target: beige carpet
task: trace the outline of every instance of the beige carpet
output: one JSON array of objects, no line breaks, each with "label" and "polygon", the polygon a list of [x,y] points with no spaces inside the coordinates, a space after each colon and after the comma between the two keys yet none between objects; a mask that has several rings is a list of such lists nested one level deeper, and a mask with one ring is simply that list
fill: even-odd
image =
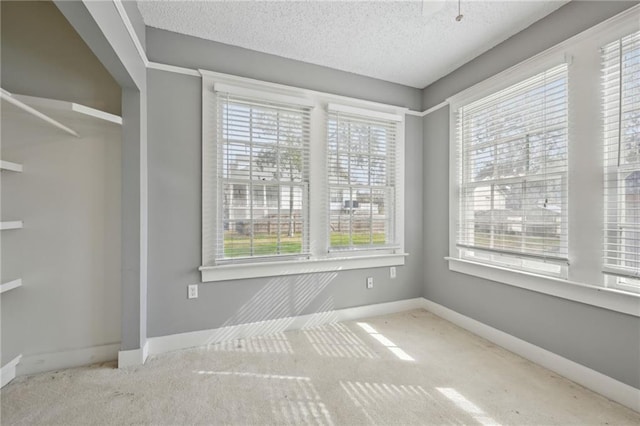
[{"label": "beige carpet", "polygon": [[113,363],[18,378],[1,391],[2,425],[21,424],[316,424],[353,425],[359,424],[529,425],[640,425],[640,415],[473,335],[425,311],[418,310],[368,320],[340,323],[307,330],[286,332],[267,337],[233,341],[204,348],[176,352],[152,358],[142,367],[125,370],[114,369]]}]

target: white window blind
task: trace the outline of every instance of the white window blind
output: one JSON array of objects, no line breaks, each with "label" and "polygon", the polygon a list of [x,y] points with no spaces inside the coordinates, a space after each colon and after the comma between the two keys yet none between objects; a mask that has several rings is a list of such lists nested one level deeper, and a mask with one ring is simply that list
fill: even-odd
[{"label": "white window blind", "polygon": [[396,154],[397,122],[393,117],[386,119],[382,113],[377,116],[367,116],[349,112],[348,108],[330,107],[328,113],[327,135],[328,145],[328,174],[329,250],[343,250],[389,248],[396,246],[395,223],[396,189]]},{"label": "white window blind", "polygon": [[640,261],[640,32],[636,32],[605,46],[602,51],[603,65],[603,96],[605,176],[605,229],[604,268],[606,272],[612,275],[607,283],[638,291],[640,288]]},{"label": "white window blind", "polygon": [[567,148],[568,144],[567,101],[567,64],[561,64],[502,90],[460,107],[457,111],[457,139],[459,207],[457,246],[462,256],[475,260],[554,275],[561,275],[568,258],[567,195]]},{"label": "white window blind", "polygon": [[218,205],[220,222],[218,226],[216,249],[217,261],[242,261],[307,255],[309,251],[308,208],[310,107],[269,101],[222,92],[216,92],[217,117]]}]

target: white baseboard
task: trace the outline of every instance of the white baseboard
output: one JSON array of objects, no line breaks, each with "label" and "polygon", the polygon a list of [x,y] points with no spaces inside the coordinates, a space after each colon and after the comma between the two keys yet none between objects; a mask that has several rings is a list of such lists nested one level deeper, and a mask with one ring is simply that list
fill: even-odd
[{"label": "white baseboard", "polygon": [[132,366],[140,365],[144,364],[148,356],[149,341],[147,341],[142,348],[132,350],[118,351],[118,368],[124,368]]},{"label": "white baseboard", "polygon": [[587,388],[627,407],[640,412],[640,390],[612,378],[561,356],[458,313],[434,302],[421,298],[410,299],[285,318],[150,338],[142,348],[128,351],[119,351],[119,343],[62,352],[27,356],[19,356],[2,367],[0,373],[1,385],[3,386],[17,376],[108,361],[118,359],[118,368],[145,364],[148,355],[156,355],[176,350],[208,345],[229,340],[271,334],[288,330],[303,329],[334,322],[358,319],[423,308],[438,316],[533,362],[559,374]]},{"label": "white baseboard", "polygon": [[3,387],[16,377],[16,367],[21,360],[22,356],[23,355],[19,355],[4,365],[0,370],[0,388]]},{"label": "white baseboard", "polygon": [[475,320],[429,300],[423,299],[423,308],[442,318],[533,362],[559,374],[585,387],[627,407],[640,412],[640,390],[612,378],[568,359]]},{"label": "white baseboard", "polygon": [[309,328],[329,323],[370,317],[422,308],[424,299],[420,298],[404,300],[350,308],[272,320],[229,326],[213,329],[148,338],[150,356],[181,349],[203,346],[230,340],[270,334],[290,330]]},{"label": "white baseboard", "polygon": [[96,363],[116,360],[120,343],[114,343],[86,348],[59,352],[25,356],[20,363],[17,372],[19,376],[61,369],[81,366]]}]

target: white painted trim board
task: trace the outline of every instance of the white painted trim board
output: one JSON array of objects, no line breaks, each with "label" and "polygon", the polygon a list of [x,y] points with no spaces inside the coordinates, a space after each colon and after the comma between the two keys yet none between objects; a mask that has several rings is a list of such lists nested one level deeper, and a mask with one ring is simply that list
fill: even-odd
[{"label": "white painted trim board", "polygon": [[145,363],[148,356],[148,351],[149,345],[148,340],[142,348],[130,350],[118,351],[118,368],[124,368],[141,365]]},{"label": "white painted trim board", "polygon": [[452,257],[444,257],[448,262],[449,270],[533,291],[576,302],[599,307],[633,316],[640,317],[640,294],[625,292],[616,289],[580,283],[564,279],[541,275],[524,271],[511,269],[504,267]]},{"label": "white painted trim board", "polygon": [[[301,260],[278,261],[230,264],[214,266],[199,266],[202,282],[224,281],[250,278],[280,276],[340,271],[368,268],[377,268],[404,265],[407,253],[372,254],[365,256],[314,258]],[[210,217],[213,212],[203,212],[203,217]],[[213,247],[209,246],[202,253],[211,252]],[[206,243],[210,245],[214,243]]]},{"label": "white painted trim board", "polygon": [[0,160],[0,169],[19,173],[23,171],[23,166],[20,164],[3,160]]},{"label": "white painted trim board", "polygon": [[123,117],[113,114],[84,105],[68,101],[45,98],[25,95],[13,94],[14,98],[33,108],[41,108],[48,111],[57,112],[73,112],[111,123],[121,125]]},{"label": "white painted trim board", "polygon": [[241,338],[263,335],[290,330],[302,329],[340,321],[346,321],[407,311],[414,309],[424,309],[468,331],[531,361],[610,399],[627,407],[640,412],[640,390],[618,381],[601,373],[463,315],[436,303],[422,298],[410,299],[285,318],[199,331],[149,338],[143,348],[129,351],[119,351],[119,343],[62,352],[29,356],[24,358],[16,372],[16,365],[21,361],[20,356],[10,362],[2,368],[2,381],[3,385],[17,376],[114,360],[118,358],[120,367],[139,365],[144,364],[148,355],[157,355],[172,351],[211,344]]},{"label": "white painted trim board", "polygon": [[423,308],[436,315],[470,332],[510,351],[541,366],[557,373],[568,379],[631,409],[640,412],[640,390],[612,378],[547,350],[496,329],[429,300],[423,299]]},{"label": "white painted trim board", "polygon": [[0,222],[0,230],[6,230],[19,229],[23,228],[23,222],[21,221],[4,221]]},{"label": "white painted trim board", "polygon": [[149,338],[149,355],[156,355],[182,349],[205,346],[219,342],[317,326],[328,323],[358,319],[400,312],[422,308],[470,332],[556,373],[612,400],[636,411],[640,411],[640,390],[605,375],[568,359],[470,318],[424,298],[414,298],[405,300],[325,312],[246,324],[235,325],[213,329]]},{"label": "white painted trim board", "polygon": [[7,282],[0,285],[0,294],[4,293],[19,287],[22,286],[22,279],[18,278],[20,279],[15,279]]},{"label": "white painted trim board", "polygon": [[116,359],[120,347],[120,343],[109,344],[78,349],[49,353],[25,356],[18,367],[17,374],[19,376],[81,366],[96,363],[112,361]]},{"label": "white painted trim board", "polygon": [[145,66],[145,67],[149,67],[149,61],[146,54],[141,42],[136,33],[125,9],[122,4],[122,0],[113,0],[114,4],[131,39],[139,55]]},{"label": "white painted trim board", "polygon": [[3,387],[16,377],[16,367],[20,362],[22,355],[19,355],[13,359],[3,366],[0,370],[0,388]]},{"label": "white painted trim board", "polygon": [[28,113],[50,124],[55,127],[64,131],[76,137],[79,137],[78,133],[54,119],[32,107],[19,100],[6,90],[0,88],[0,97],[10,103]]},{"label": "white painted trim board", "polygon": [[336,310],[311,314],[244,324],[234,325],[219,328],[148,338],[149,350],[149,355],[156,355],[177,350],[208,345],[230,340],[270,334],[291,330],[303,329],[318,326],[329,323],[352,320],[422,308],[424,298],[413,298],[404,300]]}]

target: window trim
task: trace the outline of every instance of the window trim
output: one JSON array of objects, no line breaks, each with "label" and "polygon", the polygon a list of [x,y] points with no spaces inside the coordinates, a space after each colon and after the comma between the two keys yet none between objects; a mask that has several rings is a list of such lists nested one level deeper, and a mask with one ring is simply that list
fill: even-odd
[{"label": "window trim", "polygon": [[[368,268],[404,265],[406,254],[404,248],[404,163],[405,114],[408,108],[352,98],[272,83],[204,70],[199,70],[202,78],[202,262],[199,268],[202,282],[222,281]],[[224,88],[226,92],[235,90],[240,93],[251,93],[267,100],[297,102],[311,106],[310,158],[326,158],[326,121],[329,104],[350,110],[368,111],[374,116],[395,117],[398,123],[396,146],[397,159],[395,220],[397,245],[393,248],[366,250],[329,252],[327,244],[328,199],[327,186],[328,173],[325,162],[311,161],[309,173],[309,192],[315,195],[309,198],[309,227],[310,255],[303,258],[246,260],[241,263],[221,262],[215,258],[216,232],[214,228],[218,222],[219,210],[217,203],[216,136],[216,118],[211,113],[216,104],[214,88]]]},{"label": "window trim", "polygon": [[[377,253],[399,249],[397,232],[398,220],[396,215],[400,207],[397,202],[397,192],[404,182],[399,168],[398,155],[402,153],[398,148],[400,138],[404,139],[399,127],[404,124],[404,117],[400,115],[368,110],[339,104],[327,103],[327,115],[325,120],[325,129],[328,129],[330,121],[336,118],[337,112],[336,132],[338,131],[337,124],[342,120],[341,113],[345,114],[344,120],[351,123],[355,121],[360,124],[387,123],[383,126],[392,125],[395,131],[392,146],[395,151],[391,157],[395,164],[391,167],[392,173],[385,173],[385,178],[392,178],[393,185],[384,185],[385,189],[392,188],[394,203],[390,203],[391,214],[385,218],[385,222],[392,226],[391,235],[394,240],[383,245],[357,246],[352,244],[348,246],[332,246],[330,225],[331,217],[331,189],[342,186],[342,191],[348,188],[352,188],[358,185],[352,185],[349,177],[349,183],[341,185],[331,181],[329,155],[325,155],[326,162],[325,177],[326,202],[324,207],[326,211],[326,236],[327,252],[333,256],[343,256],[348,253],[359,254],[365,252]],[[375,185],[361,185],[372,191],[378,189]],[[325,136],[327,154],[329,154],[329,138]],[[349,140],[349,144],[353,141]]]},{"label": "window trim", "polygon": [[[589,127],[583,129],[569,128],[569,186],[569,267],[574,266],[567,279],[554,277],[472,261],[459,257],[456,242],[457,221],[459,206],[457,174],[458,160],[455,114],[459,106],[481,98],[527,78],[564,61],[569,62],[569,119],[571,124],[576,113],[570,109],[574,104],[570,98],[575,94],[572,88],[574,62],[571,57],[577,57],[586,71],[581,70],[574,75],[579,79],[592,78],[596,69],[598,86],[600,82],[600,47],[636,29],[640,6],[635,6],[530,58],[448,98],[450,123],[449,194],[449,256],[445,257],[448,262],[449,270],[558,297],[640,317],[640,294],[606,286],[605,278],[601,266],[602,234],[592,238],[587,247],[581,247],[579,243],[583,242],[575,228],[574,217],[578,214],[575,210],[580,208],[572,197],[585,197],[572,195],[571,179],[578,180],[584,177],[572,169],[573,164],[584,159],[572,151],[572,140],[581,140],[585,132],[598,135],[597,141],[592,141],[592,146],[585,147],[585,151],[595,147],[597,153],[590,152],[590,157],[595,157],[601,152],[602,142],[599,130],[600,106],[600,91],[596,90],[598,103],[591,107],[583,120],[593,119]],[[603,217],[601,204],[597,204],[598,223],[590,222],[593,229],[600,229]],[[602,164],[601,157],[588,159],[590,163]],[[596,60],[594,70],[591,64],[583,63]],[[595,256],[589,253],[595,248]],[[598,259],[591,263],[592,258]]]},{"label": "window trim", "polygon": [[[464,142],[458,139],[460,130],[458,122],[459,110],[468,106],[479,100],[496,95],[503,90],[507,90],[533,77],[552,70],[562,65],[567,65],[570,61],[568,55],[554,56],[537,64],[521,73],[515,73],[508,77],[503,78],[498,82],[471,92],[465,91],[463,95],[451,100],[450,120],[451,128],[451,144],[456,148],[451,150],[451,155],[455,155],[455,165],[455,170],[451,170],[454,177],[451,181],[456,187],[456,194],[457,202],[454,210],[455,214],[450,214],[450,227],[455,226],[459,233],[461,213],[460,209],[461,189],[488,187],[507,183],[540,182],[559,178],[564,185],[568,185],[568,159],[565,165],[559,170],[550,169],[544,173],[503,178],[495,178],[484,181],[466,181],[463,186],[458,180],[460,177],[459,173],[462,168],[459,162],[465,158],[460,157],[461,150],[459,145]],[[561,265],[559,273],[539,274],[554,276],[566,273],[567,256],[546,256],[542,254],[495,249],[459,243],[457,233],[452,233],[450,252],[451,256],[474,262],[482,263],[482,260],[474,260],[474,256],[470,255],[468,251],[503,256],[503,260],[518,258],[545,262],[545,258],[551,263]],[[563,209],[561,226],[568,226],[568,217],[566,209]],[[567,113],[567,120],[562,124],[566,127],[568,140],[569,134],[569,119]],[[533,271],[523,266],[519,268],[514,266],[513,270]],[[494,263],[487,261],[486,263],[493,266],[500,266],[499,262]],[[566,245],[566,234],[559,236]],[[509,136],[508,140],[518,140],[517,136]],[[568,78],[568,67],[563,77]],[[481,148],[477,146],[466,147],[473,149]],[[568,84],[567,86],[567,110],[568,108]]]},{"label": "window trim", "polygon": [[[242,263],[253,260],[257,262],[308,256],[308,227],[309,161],[310,137],[308,129],[313,104],[305,99],[278,95],[277,99],[272,94],[262,95],[253,91],[222,84],[214,83],[210,120],[217,136],[211,141],[215,146],[215,161],[217,172],[215,176],[217,188],[216,195],[217,215],[214,222],[218,225],[228,219],[237,223],[237,218],[230,219],[235,206],[250,210],[249,218],[250,230],[256,225],[253,216],[255,210],[260,210],[260,206],[255,204],[255,192],[256,184],[264,189],[267,182],[276,188],[281,199],[285,189],[290,190],[289,196],[293,203],[299,204],[301,208],[297,209],[301,224],[301,249],[299,253],[284,253],[259,255],[254,254],[255,245],[252,237],[250,245],[250,254],[227,258],[223,252],[226,239],[226,226],[213,228],[217,244],[213,250],[216,256],[215,264]],[[252,162],[248,163],[246,176],[221,176],[219,167],[229,166],[223,153],[229,149],[236,149],[240,146],[251,149],[252,154],[254,146],[265,146],[261,143],[256,144],[252,138],[245,142],[238,138],[217,139],[226,131],[246,125],[245,130],[250,134],[254,132],[253,111],[264,111],[266,107],[270,111],[279,110],[290,111],[297,116],[298,123],[292,125],[301,131],[300,147],[291,148],[300,152],[303,165],[300,169],[300,180],[275,179],[264,182],[252,176],[256,171]],[[232,105],[250,108],[249,121],[240,119],[231,114],[230,124],[225,121],[224,109]],[[224,188],[231,185],[232,200],[236,199],[236,192],[243,196],[238,198],[241,203],[227,205],[228,198]],[[296,192],[300,194],[300,198],[290,196]],[[226,219],[225,210],[230,217]]]},{"label": "window trim", "polygon": [[[494,264],[476,261],[460,254],[460,248],[457,241],[458,220],[460,213],[460,200],[458,176],[459,166],[458,136],[457,117],[459,108],[500,91],[552,68],[565,63],[570,65],[571,57],[565,53],[549,52],[548,54],[543,52],[538,60],[530,59],[491,77],[447,99],[449,106],[449,191],[449,254],[447,260],[458,260],[480,265],[485,265],[492,268],[498,268],[526,274],[538,275],[529,271],[515,268],[511,269]],[[517,253],[512,254],[517,257]]]},{"label": "window trim", "polygon": [[258,262],[199,267],[202,277],[202,282],[223,281],[264,277],[283,276],[327,272],[335,272],[347,270],[395,266],[402,266],[405,262],[406,253],[394,254],[389,253],[380,255],[370,254],[363,256],[313,258],[302,260],[263,262]]},{"label": "window trim", "polygon": [[[602,47],[603,93],[613,88],[618,91],[615,100],[603,101],[602,109],[604,117],[611,117],[612,109],[617,111],[617,120],[603,123],[604,179],[605,192],[604,196],[605,210],[604,217],[603,272],[606,276],[606,283],[616,288],[640,293],[638,285],[640,274],[637,267],[631,268],[626,265],[628,250],[637,249],[637,244],[626,245],[627,232],[632,232],[637,238],[637,230],[633,221],[627,222],[626,217],[629,212],[627,204],[628,192],[621,193],[619,189],[626,189],[627,180],[632,174],[637,174],[640,167],[640,161],[627,162],[621,157],[627,148],[623,148],[625,111],[632,113],[640,107],[640,102],[625,92],[624,78],[625,58],[623,39],[629,37],[633,40],[634,50],[638,49],[636,45],[640,36],[640,26],[634,31],[625,35]],[[610,236],[611,232],[622,231],[616,236]],[[617,59],[608,58],[613,52]],[[625,283],[624,280],[632,280],[636,283]],[[617,165],[612,165],[612,158],[614,162],[617,156]],[[614,137],[606,134],[615,131]]]},{"label": "window trim", "polygon": [[558,278],[481,263],[454,257],[446,257],[451,271],[473,276],[529,290],[615,311],[638,317],[640,317],[640,295],[623,291],[615,288],[596,286]]}]

